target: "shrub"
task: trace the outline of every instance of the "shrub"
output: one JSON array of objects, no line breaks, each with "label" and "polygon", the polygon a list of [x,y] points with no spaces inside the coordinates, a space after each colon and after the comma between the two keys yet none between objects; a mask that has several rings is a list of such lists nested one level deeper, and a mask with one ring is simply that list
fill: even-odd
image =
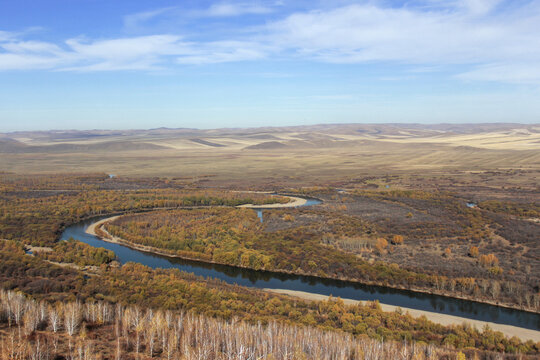
[{"label": "shrub", "polygon": [[391,241],[392,244],[394,245],[398,245],[403,244],[404,239],[402,235],[394,235]]},{"label": "shrub", "polygon": [[380,254],[384,252],[388,245],[388,241],[386,239],[382,238],[378,238],[376,241],[376,243],[375,247],[378,253],[380,253]]},{"label": "shrub", "polygon": [[283,220],[288,222],[292,222],[296,220],[295,219],[293,215],[289,214],[285,214],[283,217]]},{"label": "shrub", "polygon": [[479,259],[480,266],[481,265],[485,267],[493,267],[498,265],[499,263],[499,261],[497,257],[492,253],[491,254],[485,255],[481,255]]},{"label": "shrub", "polygon": [[479,255],[479,251],[478,247],[474,246],[470,246],[472,247],[469,250],[469,256],[475,258],[477,258]]}]

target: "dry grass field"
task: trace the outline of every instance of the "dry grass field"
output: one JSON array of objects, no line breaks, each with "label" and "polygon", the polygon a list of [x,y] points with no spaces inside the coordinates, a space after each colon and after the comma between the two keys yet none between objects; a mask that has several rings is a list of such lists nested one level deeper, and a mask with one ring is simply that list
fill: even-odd
[{"label": "dry grass field", "polygon": [[449,174],[453,172],[482,172],[492,170],[538,170],[540,166],[540,125],[494,124],[472,125],[323,125],[299,127],[207,130],[171,129],[108,131],[72,131],[26,132],[0,134],[0,171],[22,173],[104,172],[116,175],[178,177],[210,186],[224,185],[268,187],[275,186],[304,186],[346,182],[366,176],[379,176],[387,174]]}]

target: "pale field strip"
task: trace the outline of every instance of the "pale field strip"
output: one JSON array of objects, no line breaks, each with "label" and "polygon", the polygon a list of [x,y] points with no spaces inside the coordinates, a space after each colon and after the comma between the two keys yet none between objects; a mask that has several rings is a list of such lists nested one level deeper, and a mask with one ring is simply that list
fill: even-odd
[{"label": "pale field strip", "polygon": [[[271,130],[264,129],[254,133],[203,132],[191,134],[129,134],[122,136],[114,134],[82,139],[49,139],[38,137],[33,140],[30,136],[17,136],[27,143],[49,145],[67,144],[92,145],[90,150],[59,152],[40,149],[40,153],[3,153],[0,157],[0,168],[19,173],[86,172],[102,172],[133,176],[191,176],[210,175],[220,181],[260,181],[275,182],[281,179],[302,178],[307,182],[355,176],[359,173],[380,174],[394,171],[411,172],[456,169],[464,170],[509,169],[513,168],[530,169],[540,169],[540,135],[538,126],[509,130],[476,132],[471,134],[457,134],[447,131],[409,129],[395,130],[385,133],[332,130],[301,131],[282,129]],[[107,151],[107,146],[119,141],[124,143],[159,145],[162,149],[128,149],[124,151],[113,146]],[[247,149],[248,146],[264,144],[270,142],[279,142],[287,146],[271,148]],[[218,147],[197,143],[192,139],[198,139],[226,146]]]},{"label": "pale field strip", "polygon": [[396,137],[386,136],[383,138],[376,138],[380,141],[389,141],[401,143],[428,143],[445,144],[453,146],[467,146],[497,150],[501,149],[510,150],[531,150],[540,149],[540,133],[527,133],[525,134],[516,132],[512,134],[502,133],[488,133],[478,134],[456,135],[451,136],[447,135],[443,135],[439,137],[411,138],[405,138],[401,139]]},{"label": "pale field strip", "polygon": [[[524,132],[516,131],[509,133],[503,132],[472,134],[462,134],[458,135],[446,134],[420,136],[401,131],[401,135],[382,135],[360,134],[356,135],[338,134],[315,134],[314,139],[308,138],[304,139],[302,134],[275,134],[276,139],[263,139],[231,137],[200,137],[201,140],[218,143],[225,146],[226,150],[240,150],[248,146],[257,145],[271,141],[277,141],[286,144],[290,141],[315,141],[331,136],[334,138],[326,140],[338,143],[344,141],[358,141],[365,140],[385,142],[393,142],[403,144],[412,144],[416,143],[445,145],[454,146],[467,146],[488,149],[499,150],[531,150],[540,149],[540,133],[534,133],[524,130]],[[213,147],[208,145],[200,144],[184,139],[173,140],[153,141],[147,143],[179,149],[187,149],[192,148],[205,149],[212,149]]]},{"label": "pale field strip", "polygon": [[239,150],[246,147],[272,141],[278,141],[286,144],[292,141],[314,141],[325,140],[338,143],[345,141],[356,141],[365,140],[387,142],[393,142],[405,144],[420,143],[428,143],[443,144],[453,146],[469,146],[490,149],[526,150],[540,149],[540,132],[534,132],[539,128],[533,127],[532,130],[519,128],[496,132],[484,132],[469,134],[456,134],[438,131],[419,131],[415,133],[405,130],[401,130],[394,134],[358,133],[342,133],[333,131],[325,132],[318,131],[310,132],[281,131],[260,133],[260,136],[268,136],[268,139],[258,138],[256,133],[246,136],[239,134],[201,134],[197,135],[173,134],[165,136],[150,135],[146,136],[133,135],[121,136],[114,135],[85,139],[65,139],[58,140],[34,139],[27,137],[17,137],[16,140],[28,145],[44,145],[71,144],[87,145],[118,141],[131,141],[164,146],[175,150],[200,149],[217,149],[213,146],[199,143],[191,140],[198,139],[225,146],[220,150]]}]

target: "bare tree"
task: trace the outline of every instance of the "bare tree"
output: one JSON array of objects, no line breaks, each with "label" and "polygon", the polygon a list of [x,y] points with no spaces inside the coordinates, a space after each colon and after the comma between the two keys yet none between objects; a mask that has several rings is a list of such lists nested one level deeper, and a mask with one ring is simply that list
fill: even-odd
[{"label": "bare tree", "polygon": [[44,323],[47,321],[48,311],[47,304],[43,302],[42,301],[39,305],[39,321],[40,323]]},{"label": "bare tree", "polygon": [[[310,359],[333,360],[388,359],[415,359],[424,360],[438,358],[441,353],[439,348],[414,343],[390,341],[382,342],[341,332],[327,331],[307,326],[298,326],[277,322],[255,325],[234,319],[227,321],[187,312],[173,313],[141,309],[137,307],[115,308],[105,303],[84,304],[76,303],[67,303],[56,307],[48,306],[46,323],[53,331],[58,331],[60,319],[64,318],[64,329],[69,336],[50,335],[47,342],[38,334],[28,337],[17,337],[15,328],[7,329],[7,336],[0,332],[0,360],[49,360],[51,355],[61,349],[63,357],[72,360],[90,360],[96,358],[91,339],[86,337],[81,322],[96,319],[95,328],[111,323],[116,325],[102,328],[111,331],[112,358],[121,360],[124,352],[127,359],[130,352],[140,358],[142,349],[141,338],[144,337],[145,355],[152,357],[161,352],[161,358],[189,360],[254,360],[271,359],[275,360]],[[33,329],[41,318],[42,303],[37,303],[22,297],[0,293],[4,314],[8,304],[11,311],[18,300],[23,309],[23,319],[14,318],[27,329]],[[125,353],[122,345],[121,333],[126,339]],[[8,317],[3,314],[0,322],[8,322]],[[133,340],[134,348],[129,348],[129,337]],[[79,330],[80,336],[73,337]],[[534,297],[531,302],[539,300]]]},{"label": "bare tree", "polygon": [[37,328],[40,322],[40,319],[38,305],[32,302],[27,303],[27,308],[23,316],[23,319],[25,334],[29,335],[33,333]]},{"label": "bare tree", "polygon": [[490,293],[493,298],[497,298],[500,293],[500,289],[501,289],[500,285],[498,281],[493,280],[489,289]]},{"label": "bare tree", "polygon": [[178,345],[176,336],[172,333],[169,333],[167,337],[167,341],[166,346],[163,351],[166,353],[167,360],[171,360],[176,350]]},{"label": "bare tree", "polygon": [[149,351],[149,357],[153,357],[153,354],[156,341],[157,327],[156,323],[151,319],[148,319],[143,333],[148,351]]},{"label": "bare tree", "polygon": [[19,333],[19,338],[21,335],[20,331],[22,319],[26,305],[26,300],[22,294],[16,293],[11,293],[11,295],[8,299],[10,311],[18,327]]},{"label": "bare tree", "polygon": [[121,360],[122,356],[121,357],[122,352],[120,343],[120,339],[118,336],[117,339],[116,354],[115,359],[117,360]]},{"label": "bare tree", "polygon": [[77,331],[80,325],[82,318],[82,312],[81,305],[77,302],[73,303],[68,303],[64,308],[64,326],[66,331],[68,335],[73,336]]},{"label": "bare tree", "polygon": [[49,320],[49,324],[53,332],[56,333],[59,331],[61,320],[61,309],[59,305],[55,306],[49,306],[48,314]]}]

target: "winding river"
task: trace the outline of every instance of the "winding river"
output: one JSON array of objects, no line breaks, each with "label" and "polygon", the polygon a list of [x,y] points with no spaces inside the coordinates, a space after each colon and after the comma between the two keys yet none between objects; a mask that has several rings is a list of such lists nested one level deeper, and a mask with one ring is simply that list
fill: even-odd
[{"label": "winding river", "polygon": [[[471,319],[515,326],[535,330],[540,330],[540,314],[505,308],[478,302],[385,287],[359,284],[354,282],[326,279],[310,276],[292,275],[266,271],[259,271],[197,261],[161,256],[132,249],[122,245],[104,241],[95,236],[85,233],[86,228],[93,223],[109,216],[103,216],[80,222],[65,229],[61,236],[60,240],[66,240],[72,237],[80,241],[95,247],[101,247],[114,251],[120,263],[135,262],[154,268],[175,268],[201,276],[217,278],[229,283],[258,288],[294,290],[356,300],[378,300],[384,304],[451,315]],[[302,206],[308,206],[318,204],[317,200],[310,199]]]}]

